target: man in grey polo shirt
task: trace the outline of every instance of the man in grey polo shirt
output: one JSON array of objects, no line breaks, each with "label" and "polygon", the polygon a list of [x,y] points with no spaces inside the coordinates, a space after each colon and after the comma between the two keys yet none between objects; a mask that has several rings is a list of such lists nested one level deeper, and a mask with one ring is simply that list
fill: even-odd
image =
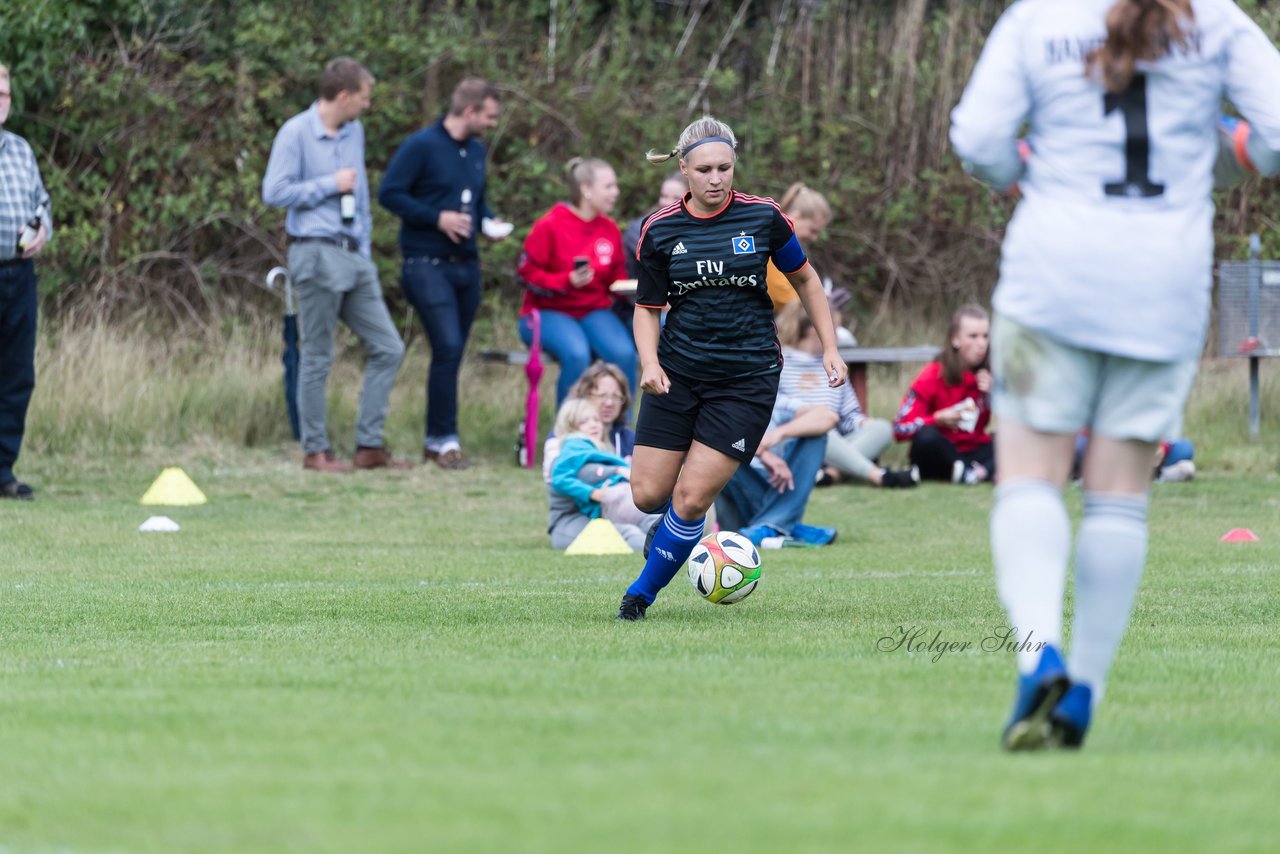
[{"label": "man in grey polo shirt", "polygon": [[368,355],[356,427],[355,468],[408,468],[410,463],[392,458],[384,448],[383,431],[389,394],[404,351],[387,309],[371,253],[372,222],[364,157],[364,130],[358,118],[369,105],[373,76],[360,63],[346,57],[330,61],[320,79],[320,99],[284,124],[275,138],[263,182],[262,195],[265,205],[287,209],[286,229],[290,239],[287,262],[297,295],[301,337],[298,406],[305,468],[333,472],[351,471],[353,465],[335,456],[326,430],[326,384],[331,369],[337,320],[341,319],[359,338]]}]

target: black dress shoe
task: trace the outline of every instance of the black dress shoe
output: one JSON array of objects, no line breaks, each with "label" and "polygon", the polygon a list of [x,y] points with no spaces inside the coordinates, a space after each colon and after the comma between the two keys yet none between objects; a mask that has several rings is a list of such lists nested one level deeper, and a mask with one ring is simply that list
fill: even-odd
[{"label": "black dress shoe", "polygon": [[15,480],[0,486],[0,498],[14,499],[19,500],[34,500],[34,491],[26,484]]}]

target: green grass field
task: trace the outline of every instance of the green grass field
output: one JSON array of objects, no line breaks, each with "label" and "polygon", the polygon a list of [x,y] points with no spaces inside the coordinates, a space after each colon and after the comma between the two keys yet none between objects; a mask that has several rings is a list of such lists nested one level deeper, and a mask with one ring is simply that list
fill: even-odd
[{"label": "green grass field", "polygon": [[[492,461],[465,477],[430,469],[344,476],[308,475],[285,448],[233,452],[211,448],[169,458],[85,462],[32,456],[21,471],[42,490],[38,502],[0,504],[0,851],[601,851],[1276,850],[1280,827],[1273,805],[1280,786],[1280,503],[1277,476],[1204,475],[1191,483],[1154,486],[1150,563],[1129,633],[1086,750],[1076,754],[1004,755],[996,743],[1012,697],[1013,655],[977,648],[1005,622],[995,596],[986,537],[991,489],[929,486],[904,494],[846,486],[817,492],[808,521],[839,526],[842,537],[831,549],[767,552],[762,585],[744,604],[706,605],[679,575],[641,625],[610,619],[637,559],[566,557],[549,550],[541,478]],[[180,462],[211,498],[206,507],[151,510],[136,501],[168,462]],[[941,656],[876,649],[902,625],[975,647]],[[136,527],[152,512],[167,513],[184,527],[179,534],[139,534]],[[1231,527],[1252,527],[1261,543],[1224,545],[1217,538]]]}]

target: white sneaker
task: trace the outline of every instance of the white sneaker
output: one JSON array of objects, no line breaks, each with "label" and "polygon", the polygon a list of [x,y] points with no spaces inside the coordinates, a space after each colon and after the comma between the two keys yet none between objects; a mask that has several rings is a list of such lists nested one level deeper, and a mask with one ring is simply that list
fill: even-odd
[{"label": "white sneaker", "polygon": [[1196,469],[1193,461],[1188,459],[1177,462],[1162,468],[1158,479],[1161,482],[1178,482],[1190,480],[1194,477]]}]

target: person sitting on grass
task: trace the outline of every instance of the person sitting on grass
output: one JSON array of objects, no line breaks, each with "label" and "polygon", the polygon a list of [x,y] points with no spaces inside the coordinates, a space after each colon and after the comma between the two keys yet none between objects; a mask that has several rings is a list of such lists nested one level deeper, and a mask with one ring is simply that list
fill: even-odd
[{"label": "person sitting on grass", "polygon": [[548,493],[550,512],[548,526],[553,548],[560,550],[567,548],[593,518],[605,518],[612,522],[632,549],[641,553],[648,532],[662,517],[643,513],[635,507],[630,486],[630,467],[627,460],[611,452],[603,440],[605,427],[595,406],[589,399],[570,397],[562,405],[557,417],[556,432],[562,439],[559,452],[552,464]]},{"label": "person sitting on grass", "polygon": [[834,542],[838,534],[836,528],[805,525],[801,522],[821,466],[829,432],[836,426],[839,419],[837,412],[826,404],[800,404],[780,391],[774,405],[772,419],[749,465],[742,465],[729,481],[714,504],[721,529],[737,530],[757,546],[787,544],[788,540],[798,545],[824,546]]},{"label": "person sitting on grass", "polygon": [[[795,301],[785,305],[777,317],[778,336],[783,348],[784,359],[779,391],[794,401],[825,405],[837,414],[838,421],[827,437],[822,474],[828,468],[835,474],[827,476],[835,480],[846,476],[887,488],[910,488],[917,485],[920,473],[915,468],[892,472],[874,462],[892,442],[894,432],[887,421],[865,417],[850,383],[831,389],[822,361],[822,343],[799,302]],[[841,314],[833,302],[831,309],[834,324],[841,325]]]},{"label": "person sitting on grass", "polygon": [[[1152,479],[1158,482],[1181,482],[1193,479],[1196,472],[1196,466],[1194,462],[1194,444],[1189,438],[1163,439],[1158,445],[1155,453]],[[1076,435],[1075,449],[1071,473],[1072,480],[1080,480],[1083,468],[1083,461],[1089,442],[1089,430],[1083,430]]]},{"label": "person sitting on grass", "polygon": [[[628,423],[631,399],[630,391],[625,375],[617,365],[596,360],[582,375],[570,390],[569,397],[590,400],[596,407],[604,428],[604,440],[616,455],[623,458],[630,465],[634,449],[635,433]],[[551,464],[559,453],[561,438],[554,429],[544,442],[543,457],[544,480],[549,482]]]},{"label": "person sitting on grass", "polygon": [[995,459],[993,436],[987,432],[990,415],[991,372],[988,366],[990,325],[987,312],[978,305],[968,304],[958,309],[952,316],[944,346],[938,358],[919,372],[902,402],[894,427],[895,439],[911,442],[910,459],[925,479],[971,484],[994,479]]}]

